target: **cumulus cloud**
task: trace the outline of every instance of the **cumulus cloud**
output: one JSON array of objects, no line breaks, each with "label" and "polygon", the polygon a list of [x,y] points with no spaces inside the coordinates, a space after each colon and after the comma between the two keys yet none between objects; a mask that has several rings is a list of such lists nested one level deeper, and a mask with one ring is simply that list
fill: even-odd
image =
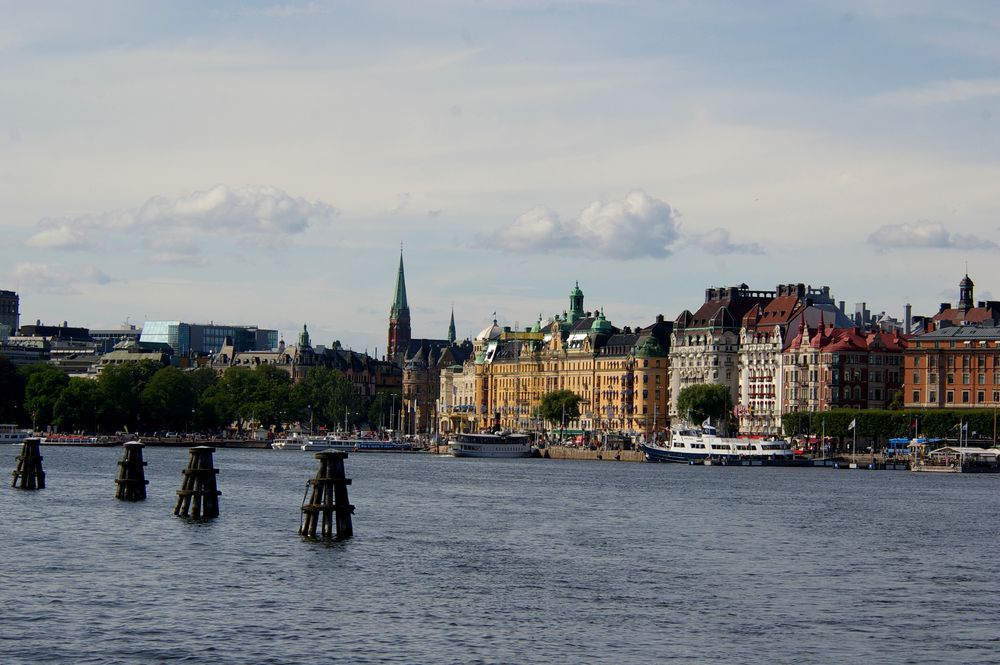
[{"label": "cumulus cloud", "polygon": [[510,225],[479,241],[481,246],[513,252],[530,252],[535,253],[556,252],[623,259],[668,256],[678,239],[677,212],[668,204],[641,191],[632,191],[623,200],[591,203],[573,219],[562,220],[554,211],[540,207],[525,212]]},{"label": "cumulus cloud", "polygon": [[25,285],[25,289],[53,295],[76,295],[80,293],[77,285],[86,284],[93,284],[104,285],[118,280],[109,276],[99,269],[93,266],[86,266],[78,268],[55,267],[45,264],[25,262],[16,264],[11,272],[13,278]]},{"label": "cumulus cloud", "polygon": [[926,221],[888,225],[877,228],[868,238],[868,243],[885,250],[896,249],[928,248],[949,249],[984,250],[999,248],[995,242],[970,235],[951,233],[942,223]]},{"label": "cumulus cloud", "polygon": [[757,243],[732,243],[729,231],[721,227],[717,227],[705,233],[692,235],[687,238],[688,242],[714,255],[731,254],[765,254],[763,248]]},{"label": "cumulus cloud", "polygon": [[218,185],[209,189],[174,198],[158,196],[151,198],[137,208],[67,218],[45,219],[39,223],[40,230],[25,242],[31,247],[72,250],[99,247],[105,236],[114,233],[157,235],[185,231],[208,233],[222,233],[240,238],[283,237],[301,233],[311,227],[329,223],[338,213],[330,204],[291,196],[279,188],[264,186],[233,187]]}]

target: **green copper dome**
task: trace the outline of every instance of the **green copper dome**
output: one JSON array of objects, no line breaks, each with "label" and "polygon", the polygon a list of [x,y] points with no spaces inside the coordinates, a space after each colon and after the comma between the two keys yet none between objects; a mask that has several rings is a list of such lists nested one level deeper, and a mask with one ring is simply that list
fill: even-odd
[{"label": "green copper dome", "polygon": [[609,333],[612,331],[612,327],[609,321],[605,317],[603,311],[600,311],[594,320],[591,326],[591,331],[601,333]]}]

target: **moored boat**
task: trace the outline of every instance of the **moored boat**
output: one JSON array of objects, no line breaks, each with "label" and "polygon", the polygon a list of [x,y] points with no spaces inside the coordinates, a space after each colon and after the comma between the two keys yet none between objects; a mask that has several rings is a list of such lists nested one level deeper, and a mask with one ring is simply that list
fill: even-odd
[{"label": "moored boat", "polygon": [[454,457],[505,458],[529,457],[532,453],[531,438],[528,434],[501,433],[497,434],[482,433],[476,434],[470,433],[456,434],[449,442],[450,452]]},{"label": "moored boat", "polygon": [[20,444],[31,435],[31,431],[20,429],[15,424],[0,424],[0,444]]},{"label": "moored boat", "polygon": [[646,461],[692,464],[760,466],[807,466],[812,462],[807,458],[795,455],[788,442],[780,439],[766,440],[740,437],[732,438],[718,436],[715,428],[704,424],[702,428],[683,428],[672,431],[670,441],[664,446],[641,444]]}]

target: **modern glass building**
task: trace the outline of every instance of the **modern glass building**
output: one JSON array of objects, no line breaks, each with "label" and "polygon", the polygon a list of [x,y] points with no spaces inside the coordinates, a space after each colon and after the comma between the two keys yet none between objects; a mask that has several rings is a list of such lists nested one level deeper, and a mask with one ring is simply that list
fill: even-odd
[{"label": "modern glass building", "polygon": [[236,351],[264,351],[277,347],[279,333],[275,330],[261,329],[255,326],[242,326],[210,324],[194,324],[177,321],[146,321],[143,326],[141,335],[139,339],[140,343],[166,343],[173,349],[175,354],[185,356],[191,353],[200,354],[215,353],[221,349],[227,338],[231,338]]}]

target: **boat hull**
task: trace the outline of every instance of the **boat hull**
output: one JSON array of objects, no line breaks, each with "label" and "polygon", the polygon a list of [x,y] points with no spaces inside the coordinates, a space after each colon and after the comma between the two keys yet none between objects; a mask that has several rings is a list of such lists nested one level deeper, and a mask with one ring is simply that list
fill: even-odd
[{"label": "boat hull", "polygon": [[781,455],[756,455],[752,456],[724,455],[686,452],[640,444],[646,461],[657,463],[674,463],[694,465],[751,466],[777,466],[786,467],[811,466],[812,462],[809,458]]}]

